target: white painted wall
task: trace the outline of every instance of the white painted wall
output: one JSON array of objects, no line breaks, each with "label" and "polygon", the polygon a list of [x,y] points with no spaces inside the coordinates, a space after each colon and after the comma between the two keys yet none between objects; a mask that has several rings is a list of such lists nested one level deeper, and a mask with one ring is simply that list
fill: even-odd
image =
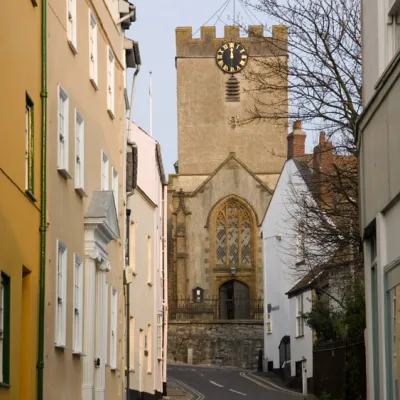
[{"label": "white painted wall", "polygon": [[[296,231],[295,222],[290,216],[294,210],[294,206],[291,201],[290,182],[297,185],[305,185],[293,160],[288,160],[285,164],[279,180],[262,224],[264,263],[264,353],[265,361],[273,361],[275,368],[279,368],[279,351],[278,347],[283,336],[290,335],[291,339],[291,347],[295,340],[291,325],[296,323],[295,314],[292,314],[290,302],[286,294],[297,282],[292,276],[289,266],[294,264],[293,251],[296,245]],[[267,318],[267,307],[269,303],[273,308],[278,306],[279,310],[271,311],[272,333],[268,335],[266,326]],[[298,342],[297,353],[301,353],[302,346],[309,360],[308,345],[304,347],[304,342],[311,340],[309,335],[305,335],[304,340]],[[276,237],[281,234],[281,241]],[[292,360],[294,356],[292,352]],[[308,370],[312,371],[312,367]]]},{"label": "white painted wall", "polygon": [[[312,330],[304,323],[304,335],[300,337],[296,337],[296,305],[297,297],[295,296],[289,299],[290,316],[289,323],[290,328],[289,329],[291,341],[291,373],[294,377],[296,373],[295,362],[303,360],[303,356],[307,361],[307,378],[313,377],[313,353]],[[303,305],[304,313],[310,312],[312,308],[312,294],[310,290],[303,292]]]}]

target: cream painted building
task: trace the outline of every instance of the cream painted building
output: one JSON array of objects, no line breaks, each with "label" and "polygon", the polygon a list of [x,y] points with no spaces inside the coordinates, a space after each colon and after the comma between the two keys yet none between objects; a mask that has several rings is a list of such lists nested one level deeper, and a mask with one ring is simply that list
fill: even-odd
[{"label": "cream painted building", "polygon": [[126,134],[125,123],[127,106],[125,92],[127,67],[135,68],[135,43],[125,38],[124,32],[136,18],[134,6],[123,0],[115,1],[48,0],[48,120],[48,151],[47,168],[48,206],[47,263],[46,267],[45,352],[44,399],[79,400],[122,399],[124,395],[125,366],[124,361],[124,288],[123,284],[125,215],[124,194]]},{"label": "cream painted building", "polygon": [[166,240],[166,184],[159,143],[152,137],[132,123],[129,135],[129,143],[134,143],[137,150],[137,185],[133,192],[128,194],[129,198],[127,205],[128,211],[127,225],[129,229],[128,242],[129,253],[128,257],[132,275],[131,282],[129,286],[130,310],[129,337],[130,341],[129,350],[130,400],[161,398],[166,386],[166,347],[167,311],[165,306],[167,302],[167,290],[166,259],[167,255]]}]

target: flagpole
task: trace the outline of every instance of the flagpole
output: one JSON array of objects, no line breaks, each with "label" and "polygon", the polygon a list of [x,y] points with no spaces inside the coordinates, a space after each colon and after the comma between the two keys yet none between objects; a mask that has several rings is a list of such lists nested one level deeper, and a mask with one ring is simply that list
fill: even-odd
[{"label": "flagpole", "polygon": [[152,88],[152,71],[150,71],[149,84],[149,120],[150,118],[149,125],[149,134],[152,138],[153,134],[153,115]]}]

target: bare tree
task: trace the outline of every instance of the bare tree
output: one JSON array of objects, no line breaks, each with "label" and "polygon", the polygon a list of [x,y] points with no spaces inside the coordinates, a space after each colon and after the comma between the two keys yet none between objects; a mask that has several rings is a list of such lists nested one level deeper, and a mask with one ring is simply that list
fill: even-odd
[{"label": "bare tree", "polygon": [[[335,138],[336,147],[355,154],[355,124],[361,109],[362,82],[361,65],[360,0],[243,0],[247,5],[264,14],[268,19],[286,26],[288,30],[288,39],[281,39],[280,43],[275,40],[277,53],[283,48],[288,48],[289,61],[281,56],[256,59],[253,67],[245,70],[246,78],[251,82],[249,92],[254,95],[255,105],[249,112],[249,117],[246,122],[262,119],[278,120],[283,119],[302,120],[307,126],[317,130],[325,130]],[[289,116],[282,105],[282,96],[276,96],[280,91],[284,93],[289,89]],[[268,104],[259,99],[258,93],[270,93]]]}]

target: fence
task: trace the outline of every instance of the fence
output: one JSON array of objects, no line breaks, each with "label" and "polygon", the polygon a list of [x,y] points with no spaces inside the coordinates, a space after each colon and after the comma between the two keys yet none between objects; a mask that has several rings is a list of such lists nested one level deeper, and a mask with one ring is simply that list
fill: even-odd
[{"label": "fence", "polygon": [[263,320],[264,306],[263,298],[259,297],[255,299],[241,298],[223,299],[210,297],[208,298],[203,298],[199,301],[189,298],[172,299],[169,303],[169,315],[171,320]]},{"label": "fence", "polygon": [[313,369],[314,373],[313,382],[313,392],[317,397],[321,396],[325,393],[330,395],[332,399],[340,399],[363,400],[366,398],[366,380],[365,345],[363,341],[353,344],[349,344],[345,342],[338,342],[314,346],[313,357]]}]

